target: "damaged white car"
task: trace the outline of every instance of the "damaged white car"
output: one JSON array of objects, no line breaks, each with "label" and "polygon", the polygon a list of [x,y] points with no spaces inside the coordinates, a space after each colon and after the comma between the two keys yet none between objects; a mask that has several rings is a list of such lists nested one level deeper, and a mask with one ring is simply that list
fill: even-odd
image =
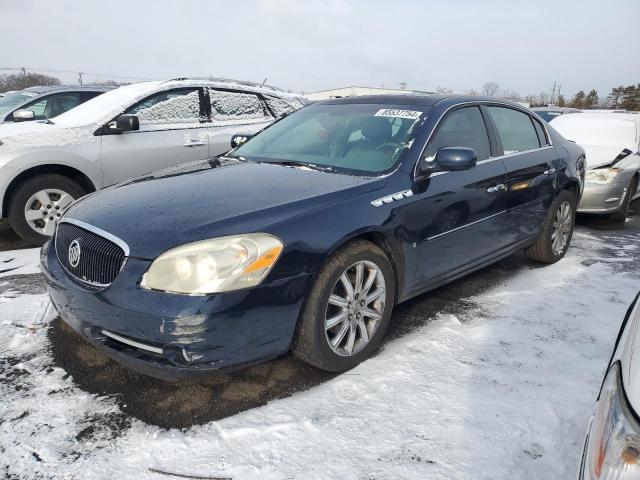
[{"label": "damaged white car", "polygon": [[178,80],[139,83],[115,89],[50,120],[4,125],[0,126],[0,184],[1,218],[7,218],[17,234],[28,242],[41,244],[54,232],[57,221],[72,201],[88,193],[133,177],[182,163],[213,157],[229,150],[233,134],[253,134],[280,117],[302,107],[303,99],[275,88],[234,81]]},{"label": "damaged white car", "polygon": [[627,218],[631,201],[640,196],[639,182],[640,174],[640,114],[624,113],[595,112],[576,115],[563,115],[552,120],[553,127],[566,138],[576,142],[585,149],[587,167],[584,192],[578,208],[578,212],[610,215],[612,220],[624,223]]}]

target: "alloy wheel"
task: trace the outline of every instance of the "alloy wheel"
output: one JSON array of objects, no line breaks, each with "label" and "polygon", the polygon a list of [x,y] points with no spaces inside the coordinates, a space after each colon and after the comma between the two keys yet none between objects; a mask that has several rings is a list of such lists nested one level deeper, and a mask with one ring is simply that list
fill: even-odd
[{"label": "alloy wheel", "polygon": [[331,292],[327,305],[324,324],[326,338],[332,351],[341,356],[352,356],[361,351],[375,335],[384,313],[386,297],[386,290],[384,277],[380,268],[374,263],[370,261],[359,261],[346,269],[338,279]]},{"label": "alloy wheel", "polygon": [[63,190],[57,189],[45,189],[37,192],[29,198],[25,205],[24,212],[26,222],[34,231],[42,235],[49,236],[53,235],[57,223],[64,212],[74,200],[72,196]]},{"label": "alloy wheel", "polygon": [[561,203],[556,212],[551,238],[552,242],[552,249],[555,255],[561,255],[566,247],[572,229],[573,217],[572,208],[570,202],[565,200]]}]

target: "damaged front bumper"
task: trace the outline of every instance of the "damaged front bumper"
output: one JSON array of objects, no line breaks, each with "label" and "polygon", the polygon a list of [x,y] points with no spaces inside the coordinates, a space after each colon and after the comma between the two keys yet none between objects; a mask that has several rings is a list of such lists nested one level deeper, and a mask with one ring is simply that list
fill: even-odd
[{"label": "damaged front bumper", "polygon": [[220,369],[235,368],[273,358],[288,351],[311,275],[305,274],[263,284],[254,288],[208,296],[186,296],[146,290],[139,287],[139,281],[151,262],[129,257],[122,271],[108,288],[96,289],[76,281],[62,267],[53,248],[46,244],[41,252],[41,267],[46,279],[51,299],[61,318],[75,330],[116,360],[147,375],[172,380]]},{"label": "damaged front bumper", "polygon": [[612,183],[602,184],[592,183],[586,182],[583,194],[577,211],[583,213],[608,214],[613,213],[620,209],[624,200],[631,178],[629,175],[620,174]]}]

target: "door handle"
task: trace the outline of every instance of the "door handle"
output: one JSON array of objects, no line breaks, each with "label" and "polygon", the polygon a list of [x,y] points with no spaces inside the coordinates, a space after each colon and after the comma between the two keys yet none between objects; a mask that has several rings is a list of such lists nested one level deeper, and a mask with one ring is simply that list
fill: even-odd
[{"label": "door handle", "polygon": [[549,169],[544,171],[544,175],[551,175],[556,173],[557,172],[556,168],[551,168]]},{"label": "door handle", "polygon": [[206,145],[206,142],[202,140],[187,140],[184,142],[184,146],[187,147],[193,147],[202,146]]},{"label": "door handle", "polygon": [[499,184],[493,187],[487,188],[487,193],[492,194],[496,193],[500,191],[506,191],[507,188],[505,184]]}]

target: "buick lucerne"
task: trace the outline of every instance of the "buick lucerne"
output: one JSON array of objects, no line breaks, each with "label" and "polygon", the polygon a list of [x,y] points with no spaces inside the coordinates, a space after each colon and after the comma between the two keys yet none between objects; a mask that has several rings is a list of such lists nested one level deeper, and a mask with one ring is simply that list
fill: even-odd
[{"label": "buick lucerne", "polygon": [[523,248],[536,261],[551,263],[561,260],[569,246],[584,179],[584,151],[526,109],[516,104],[481,97],[408,95],[343,98],[312,104],[283,118],[222,156],[157,172],[89,195],[73,204],[59,222],[54,238],[43,247],[41,259],[52,301],[64,321],[116,359],[148,374],[169,378],[263,361],[290,351],[319,368],[337,372],[347,370],[372,355],[381,344],[394,305],[481,268]]}]

